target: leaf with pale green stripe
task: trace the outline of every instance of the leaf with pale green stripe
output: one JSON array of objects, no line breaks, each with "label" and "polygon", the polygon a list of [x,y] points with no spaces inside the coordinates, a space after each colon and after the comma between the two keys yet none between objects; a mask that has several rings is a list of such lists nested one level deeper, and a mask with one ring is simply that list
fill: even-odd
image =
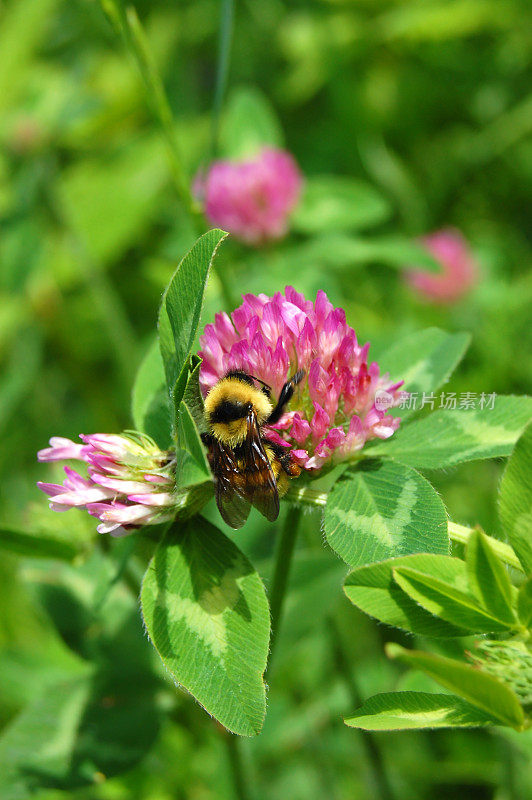
[{"label": "leaf with pale green stripe", "polygon": [[511,626],[515,626],[516,616],[514,609],[514,596],[515,592],[509,579],[507,571],[490,544],[488,539],[480,530],[474,530],[469,538],[467,547],[466,560],[470,586],[484,607],[495,617],[507,623]]},{"label": "leaf with pale green stripe", "polygon": [[464,355],[470,342],[470,335],[465,333],[450,334],[437,328],[431,328],[402,338],[377,358],[382,372],[389,372],[393,382],[404,380],[404,391],[420,395],[411,411],[408,407],[397,409],[397,414],[402,418],[407,417],[415,408],[419,408],[423,392],[429,395],[446,382]]},{"label": "leaf with pale green stripe", "polygon": [[515,619],[508,623],[494,617],[480,606],[471,594],[460,590],[431,575],[426,575],[414,569],[406,567],[399,567],[393,570],[394,579],[405,593],[422,607],[436,616],[473,633],[482,633],[505,632],[515,626]]},{"label": "leaf with pale green stripe", "polygon": [[499,457],[509,455],[515,443],[532,416],[532,397],[496,396],[493,408],[489,407],[471,409],[439,410],[422,419],[401,427],[389,440],[381,442],[367,451],[368,457],[383,456],[419,469],[434,469],[447,468],[466,461]]},{"label": "leaf with pale green stripe", "polygon": [[393,573],[394,569],[406,566],[430,576],[434,576],[463,591],[467,590],[467,576],[464,562],[454,557],[426,554],[419,554],[392,559],[356,569],[347,576],[344,583],[344,592],[351,602],[365,613],[385,623],[419,635],[440,638],[458,637],[467,635],[467,630],[452,624],[431,614],[403,592],[394,579]]},{"label": "leaf with pale green stripe", "polygon": [[343,719],[347,726],[369,731],[389,731],[452,728],[469,728],[497,724],[498,719],[482,711],[459,697],[453,695],[411,691],[397,692],[378,694],[366,700],[353,716]]},{"label": "leaf with pale green stripe", "polygon": [[499,497],[499,514],[506,533],[527,574],[532,573],[532,423],[526,429],[517,443],[505,470],[501,483]]},{"label": "leaf with pale green stripe", "polygon": [[390,462],[368,461],[345,473],[329,493],[324,516],[324,530],[329,544],[347,563],[354,567],[383,560],[390,557],[420,552],[447,554],[449,550],[446,513],[442,501],[428,481],[412,469]]},{"label": "leaf with pale green stripe", "polygon": [[424,672],[440,684],[495,718],[498,722],[522,731],[524,724],[524,713],[516,695],[510,688],[487,673],[456,660],[419,651],[405,649],[396,644],[390,644],[385,648],[388,655]]},{"label": "leaf with pale green stripe", "polygon": [[176,682],[188,690],[205,709],[231,732],[251,736],[260,732],[265,714],[265,689],[263,678],[268,652],[270,625],[269,609],[262,581],[250,563],[231,540],[215,527],[199,516],[182,525],[174,525],[165,539],[159,545],[144,577],[141,596],[142,611],[147,631],[164,664]]},{"label": "leaf with pale green stripe", "polygon": [[204,293],[210,269],[218,247],[227,234],[219,229],[213,229],[201,236],[179,264],[164,294],[160,308],[158,325],[160,346],[164,364],[168,389],[175,408],[175,421],[178,417],[178,411],[187,383],[189,371],[193,371],[195,364],[188,363],[197,334]]}]

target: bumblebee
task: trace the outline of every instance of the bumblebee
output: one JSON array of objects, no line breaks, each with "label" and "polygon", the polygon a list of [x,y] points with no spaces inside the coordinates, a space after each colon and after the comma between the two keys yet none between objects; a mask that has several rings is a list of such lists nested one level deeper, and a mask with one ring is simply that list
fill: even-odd
[{"label": "bumblebee", "polygon": [[270,521],[275,521],[279,513],[279,498],[287,491],[290,478],[299,476],[301,469],[291,458],[285,448],[269,440],[263,430],[264,425],[273,425],[280,419],[298,384],[305,374],[301,369],[282,387],[277,404],[273,406],[270,386],[243,371],[234,370],[227,373],[207,394],[204,405],[205,417],[209,432],[200,435],[207,449],[209,462],[216,484],[215,494],[217,506],[224,521],[233,528],[240,528],[246,521],[252,504]]}]

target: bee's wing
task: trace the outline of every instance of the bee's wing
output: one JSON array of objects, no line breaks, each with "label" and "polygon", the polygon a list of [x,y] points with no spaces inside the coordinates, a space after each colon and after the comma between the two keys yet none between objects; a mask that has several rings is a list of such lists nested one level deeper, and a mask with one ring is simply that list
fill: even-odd
[{"label": "bee's wing", "polygon": [[253,409],[248,416],[247,422],[248,428],[244,448],[244,462],[243,475],[245,479],[242,494],[270,521],[275,521],[279,514],[279,498],[277,484],[269,459],[264,449],[255,413]]},{"label": "bee's wing", "polygon": [[235,529],[242,527],[246,521],[250,510],[250,501],[235,482],[241,482],[239,470],[233,451],[213,437],[211,442],[212,468],[216,481],[215,495],[217,506],[222,517],[229,526]]}]

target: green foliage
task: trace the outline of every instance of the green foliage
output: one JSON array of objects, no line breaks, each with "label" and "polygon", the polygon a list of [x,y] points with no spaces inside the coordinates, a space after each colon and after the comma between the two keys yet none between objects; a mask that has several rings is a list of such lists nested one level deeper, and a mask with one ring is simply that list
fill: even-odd
[{"label": "green foliage", "polygon": [[348,564],[354,567],[386,559],[392,555],[405,555],[418,552],[447,553],[449,549],[446,514],[442,502],[429,483],[416,472],[399,464],[365,460],[358,468],[348,470],[334,486],[328,497],[324,518],[324,528],[328,543]]},{"label": "green foliage", "polygon": [[66,539],[51,535],[47,532],[20,530],[5,526],[0,526],[0,549],[12,553],[25,556],[73,561],[76,557],[83,553],[83,543],[78,540]]},{"label": "green foliage", "polygon": [[468,537],[465,563],[459,559],[442,556],[415,555],[356,569],[346,578],[344,590],[348,598],[362,610],[384,622],[422,635],[442,638],[470,634],[514,634],[514,645],[483,640],[471,658],[475,666],[437,655],[408,650],[390,644],[387,649],[389,655],[423,671],[430,677],[489,716],[483,719],[476,714],[462,716],[464,709],[458,698],[445,697],[446,703],[440,706],[437,696],[403,694],[378,696],[370,699],[353,719],[346,720],[346,724],[369,730],[388,730],[486,724],[492,722],[522,730],[530,724],[525,714],[530,702],[530,656],[520,637],[527,641],[531,618],[530,577],[517,592],[513,586],[493,540],[478,530],[471,530]]},{"label": "green foliage", "polygon": [[375,695],[362,704],[355,715],[344,720],[346,725],[368,731],[388,731],[451,728],[468,728],[494,724],[498,721],[496,717],[453,695],[409,691]]},{"label": "green foliage", "polygon": [[432,580],[441,581],[459,590],[464,590],[467,586],[467,576],[464,562],[454,557],[420,554],[391,559],[356,569],[347,576],[344,585],[345,594],[356,606],[366,613],[385,623],[419,635],[446,638],[466,635],[467,630],[449,622],[443,618],[428,611],[401,588],[395,577],[396,571],[404,567],[412,569]]},{"label": "green foliage", "polygon": [[[65,644],[66,653],[59,658],[58,653],[50,650],[39,653],[40,662],[18,663],[18,669],[24,668],[22,679],[30,682],[41,681],[29,704],[18,713],[0,736],[0,761],[5,767],[0,774],[1,797],[22,798],[33,796],[39,787],[53,787],[68,790],[94,784],[104,775],[110,777],[133,767],[151,747],[159,731],[159,715],[154,696],[159,684],[148,663],[142,629],[134,600],[122,587],[115,584],[113,563],[95,554],[81,567],[55,569],[53,580],[44,565],[34,572],[34,590],[39,607]],[[41,676],[48,660],[51,668]],[[7,669],[3,680],[10,675]]]},{"label": "green foliage", "polygon": [[298,230],[308,233],[318,233],[330,231],[355,230],[367,228],[380,223],[389,216],[390,210],[386,200],[370,185],[360,181],[332,176],[324,176],[307,179],[301,200],[292,218],[293,226]]},{"label": "green foliage", "polygon": [[[138,235],[149,226],[167,177],[159,139],[153,136],[139,140],[125,149],[97,158],[80,161],[64,172],[56,188],[58,205],[68,226],[78,238],[81,249],[98,262],[112,261],[123,254],[134,233]],[[159,165],[155,170],[153,164]]]},{"label": "green foliage", "polygon": [[262,677],[266,666],[270,628],[268,606],[261,580],[250,563],[234,544],[216,528],[198,517],[184,525],[173,528],[158,546],[144,579],[142,589],[142,613],[151,640],[174,680],[188,690],[207,711],[232,732],[252,737],[261,730],[265,713],[265,688]]},{"label": "green foliage", "polygon": [[399,567],[394,570],[394,579],[403,591],[414,601],[431,613],[468,631],[479,633],[503,632],[513,627],[515,620],[511,619],[509,623],[502,620],[489,613],[469,594],[456,589],[453,585],[448,584],[432,576],[427,576],[417,570],[406,567]]},{"label": "green foliage", "polygon": [[530,576],[523,584],[520,589],[518,595],[518,611],[521,622],[527,627],[531,627],[532,619],[532,576]]},{"label": "green foliage", "polygon": [[516,617],[513,609],[515,592],[511,584],[506,570],[499,560],[488,539],[483,533],[477,530],[472,532],[468,542],[466,563],[470,586],[481,603],[494,617],[504,621],[510,626],[515,623]]},{"label": "green foliage", "polygon": [[[427,398],[427,407],[431,408],[430,395],[447,382],[450,376],[463,357],[470,341],[470,335],[461,333],[449,334],[436,328],[431,328],[422,332],[409,335],[396,342],[379,357],[379,364],[383,372],[389,372],[393,382],[402,380],[410,395],[420,395],[421,402],[425,392]],[[407,407],[399,412],[402,419],[408,416],[411,410]]]},{"label": "green foliage", "polygon": [[[34,795],[37,787],[44,785],[60,785],[67,778],[76,736],[88,698],[90,689],[89,679],[61,683],[45,692],[10,724],[0,740],[0,761],[4,766],[0,779],[1,795],[8,800],[23,800]],[[46,748],[35,747],[41,744],[44,730],[48,732]]]},{"label": "green foliage", "polygon": [[165,373],[158,340],[154,339],[147,351],[138,369],[132,391],[132,416],[135,429],[148,434],[156,441],[161,448],[169,448],[171,441],[171,418],[168,395],[166,390]]},{"label": "green foliage", "polygon": [[163,296],[158,322],[159,342],[163,359],[169,394],[174,407],[174,419],[177,424],[179,417],[179,407],[184,395],[190,372],[194,370],[196,363],[189,362],[193,345],[196,339],[205,288],[210,268],[218,247],[227,234],[218,230],[211,230],[202,236],[180,263]]},{"label": "green foliage", "polygon": [[[212,0],[168,5],[155,0],[135,4],[103,0],[101,6],[115,11],[122,44],[95,3],[9,0],[0,18],[0,428],[0,797],[166,800],[176,797],[233,798],[239,747],[173,685],[141,627],[137,604],[139,582],[165,529],[159,525],[121,542],[95,535],[95,521],[76,511],[53,516],[33,483],[61,478],[53,465],[35,464],[35,453],[51,436],[130,429],[127,392],[143,354],[133,393],[133,424],[166,448],[179,439],[179,516],[167,545],[177,570],[170,575],[152,565],[144,583],[157,591],[153,615],[184,606],[193,619],[230,632],[231,659],[194,662],[202,637],[179,628],[176,636],[194,640],[183,657],[179,637],[166,663],[173,675],[227,725],[253,735],[262,725],[269,616],[260,577],[270,577],[277,529],[253,514],[235,546],[196,515],[215,516],[210,475],[199,438],[203,417],[197,378],[196,339],[202,326],[246,291],[277,292],[287,281],[310,297],[324,287],[380,365],[411,392],[434,392],[448,381],[472,334],[472,346],[446,390],[477,393],[477,410],[440,410],[412,423],[410,408],[393,410],[403,421],[391,440],[373,443],[359,455],[371,463],[309,484],[302,478],[291,485],[316,508],[302,519],[284,607],[275,668],[269,674],[268,717],[259,739],[245,743],[242,791],[263,798],[377,797],[380,777],[390,770],[396,800],[456,795],[532,797],[530,720],[531,529],[529,400],[503,396],[527,391],[532,380],[528,219],[531,101],[528,92],[530,5],[523,0],[296,4],[288,9],[274,0],[236,5],[227,101],[222,108],[218,155],[245,158],[264,145],[288,147],[300,166],[307,187],[287,239],[255,251],[230,240],[220,252],[216,278],[205,285],[217,234],[207,234],[177,270],[174,301],[162,304],[160,330],[167,370],[153,340],[153,313],[176,265],[206,227],[190,195],[194,174],[207,166],[212,147],[211,94],[215,84],[219,5]],[[449,305],[420,301],[404,279],[410,266],[440,270],[419,237],[450,225],[464,233],[480,266],[478,282],[466,296]],[[382,629],[372,619],[429,639],[448,657],[413,653],[403,662],[426,673],[400,675],[401,664],[382,659]],[[439,732],[436,748],[428,730],[411,737],[377,738],[373,753],[383,750],[381,768],[373,775],[361,738],[338,721],[361,702],[350,695],[370,696],[346,723],[366,730],[468,728]],[[232,607],[207,614],[194,593],[196,571],[215,598],[234,596],[224,578],[237,564],[239,590],[256,613],[256,629]],[[320,543],[324,491],[331,489],[324,530],[336,552],[355,567],[344,588],[352,603],[339,602],[344,563]],[[453,559],[448,556],[442,501],[415,469],[443,471],[431,476],[452,520]],[[455,694],[389,693],[395,685],[422,688],[436,676]],[[463,465],[466,460],[509,456],[501,490],[498,519],[494,500],[503,464]],[[344,665],[329,639],[345,611]],[[498,640],[461,640],[494,625]],[[478,410],[478,396],[496,392],[495,409]],[[498,736],[470,728],[498,724]],[[412,478],[416,502],[403,491]],[[475,669],[460,659],[466,647]]]},{"label": "green foliage", "polygon": [[408,650],[391,643],[387,648],[388,655],[416,668],[420,669],[447,689],[456,692],[459,696],[504,724],[519,730],[524,727],[524,714],[517,697],[511,689],[491,676],[456,660],[417,651]]},{"label": "green foliage", "polygon": [[510,541],[528,575],[532,570],[532,425],[529,425],[517,443],[505,470],[501,484],[499,499],[499,511],[503,525]]},{"label": "green foliage", "polygon": [[532,397],[496,397],[493,409],[488,407],[471,409],[439,410],[423,419],[415,421],[400,429],[389,442],[379,444],[370,451],[372,455],[382,455],[420,469],[441,469],[457,465],[461,462],[509,455],[515,443],[530,419],[532,412]]},{"label": "green foliage", "polygon": [[273,108],[264,95],[255,87],[235,89],[228,98],[220,133],[220,153],[224,158],[239,159],[244,159],[252,157],[263,147],[283,147],[284,137],[280,123]]}]

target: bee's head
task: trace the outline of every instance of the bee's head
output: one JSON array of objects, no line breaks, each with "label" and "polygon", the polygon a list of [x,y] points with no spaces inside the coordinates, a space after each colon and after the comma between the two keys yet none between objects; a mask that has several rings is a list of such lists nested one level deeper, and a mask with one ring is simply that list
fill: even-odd
[{"label": "bee's head", "polygon": [[232,447],[244,441],[247,434],[247,420],[251,409],[255,412],[259,428],[272,412],[272,405],[265,393],[256,387],[252,381],[243,380],[235,375],[229,375],[218,382],[209,392],[205,400],[205,413],[207,423],[216,437],[225,443]]}]

